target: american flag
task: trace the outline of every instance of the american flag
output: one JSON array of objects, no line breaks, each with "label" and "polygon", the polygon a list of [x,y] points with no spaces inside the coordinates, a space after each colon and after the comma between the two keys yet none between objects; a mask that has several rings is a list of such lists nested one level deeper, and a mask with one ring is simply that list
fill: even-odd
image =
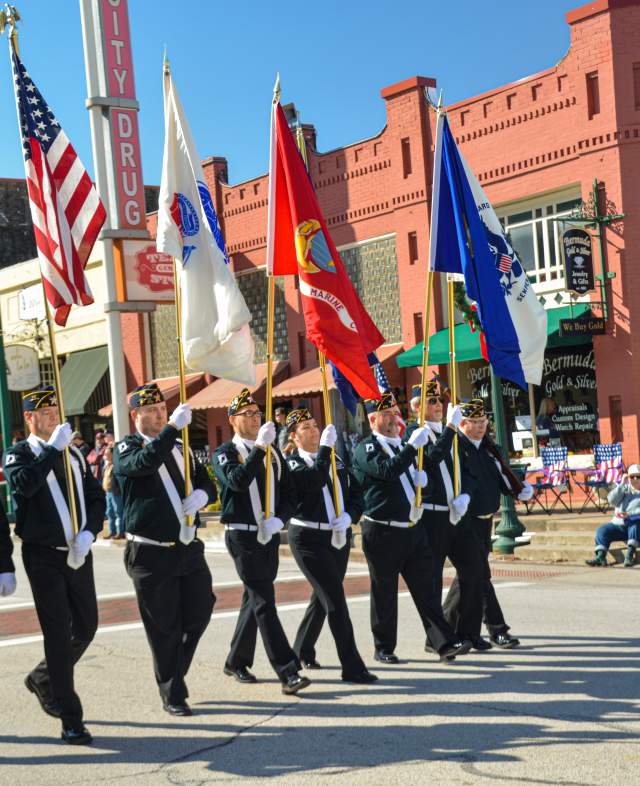
[{"label": "american flag", "polygon": [[508,274],[511,270],[513,262],[512,258],[508,255],[504,254],[501,254],[498,261],[498,269],[503,273]]},{"label": "american flag", "polygon": [[568,448],[564,447],[552,447],[548,448],[543,448],[541,452],[543,463],[545,482],[549,483],[553,486],[563,485],[567,482],[568,472]]},{"label": "american flag", "polygon": [[65,326],[72,304],[89,305],[94,302],[84,271],[86,263],[106,217],[106,212],[88,175],[55,116],[34,84],[11,43],[12,64],[20,129],[31,212],[42,277],[47,299],[54,310],[56,323]]},{"label": "american flag", "polygon": [[592,480],[608,483],[619,483],[624,472],[624,468],[622,458],[622,447],[620,443],[616,443],[610,444],[605,443],[594,445],[594,456],[596,467],[596,473]]}]

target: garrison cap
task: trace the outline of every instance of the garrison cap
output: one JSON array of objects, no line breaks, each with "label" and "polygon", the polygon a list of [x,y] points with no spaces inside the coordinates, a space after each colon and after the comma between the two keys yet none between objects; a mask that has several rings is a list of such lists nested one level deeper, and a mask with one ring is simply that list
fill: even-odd
[{"label": "garrison cap", "polygon": [[398,405],[392,392],[386,392],[382,394],[380,399],[364,399],[364,406],[367,413],[371,413],[378,412],[393,408]]},{"label": "garrison cap", "polygon": [[465,403],[461,404],[461,410],[463,418],[471,420],[476,419],[481,419],[487,416],[486,415],[483,399],[475,398]]},{"label": "garrison cap", "polygon": [[[165,399],[158,385],[153,382],[148,382],[134,389],[129,397],[129,405],[131,409],[134,409],[163,402]],[[104,433],[101,434],[104,438]]]},{"label": "garrison cap", "polygon": [[23,394],[23,411],[33,411],[48,407],[58,406],[57,396],[53,386],[47,385],[38,388]]},{"label": "garrison cap", "polygon": [[[425,395],[427,398],[439,395],[440,393],[438,388],[438,384],[436,380],[429,380],[426,384],[426,391]],[[411,394],[411,399],[416,398],[421,396],[421,387],[423,387],[419,384],[412,386]]]},{"label": "garrison cap", "polygon": [[288,432],[292,432],[299,423],[313,419],[312,413],[306,408],[299,408],[291,411],[287,416],[286,421],[286,425]]},{"label": "garrison cap", "polygon": [[237,414],[241,410],[252,404],[257,404],[253,398],[249,389],[245,387],[242,391],[231,400],[228,409],[228,416],[232,416]]}]

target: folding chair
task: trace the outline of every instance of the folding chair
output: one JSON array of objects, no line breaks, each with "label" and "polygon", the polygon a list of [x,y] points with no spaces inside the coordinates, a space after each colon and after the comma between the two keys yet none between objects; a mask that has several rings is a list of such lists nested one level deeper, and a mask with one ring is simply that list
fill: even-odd
[{"label": "folding chair", "polygon": [[619,483],[624,472],[624,467],[622,459],[622,447],[620,443],[607,444],[595,444],[593,448],[595,471],[580,481],[576,479],[576,484],[585,492],[585,501],[578,512],[582,513],[589,503],[593,503],[599,512],[606,512],[609,506],[606,498],[602,499],[599,493],[602,489],[608,491],[611,485]]},{"label": "folding chair", "polygon": [[[528,514],[537,504],[547,514],[551,513],[559,503],[569,512],[572,512],[570,481],[570,474],[568,466],[568,449],[564,447],[552,447],[550,448],[542,448],[541,455],[543,464],[542,475],[537,475],[536,481],[532,485],[534,489],[534,496],[525,504]],[[567,491],[569,495],[569,504],[567,505],[562,496]],[[526,474],[531,474],[538,471],[534,470]]]}]

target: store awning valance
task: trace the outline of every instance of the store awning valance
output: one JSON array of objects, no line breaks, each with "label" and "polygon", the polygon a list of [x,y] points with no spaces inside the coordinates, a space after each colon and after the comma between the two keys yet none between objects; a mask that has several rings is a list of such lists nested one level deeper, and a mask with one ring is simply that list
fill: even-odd
[{"label": "store awning valance", "polygon": [[[547,310],[548,323],[547,328],[548,339],[547,344],[548,348],[583,344],[591,340],[591,336],[560,337],[560,319],[578,318],[588,312],[590,308],[589,304],[581,303],[572,307],[568,306]],[[456,360],[459,362],[483,359],[480,347],[479,332],[472,332],[468,323],[455,325]],[[449,334],[448,329],[444,329],[430,336],[428,364],[433,365],[449,364]],[[398,356],[397,361],[399,367],[414,367],[422,365],[423,342],[420,342],[409,350]]]},{"label": "store awning valance", "polygon": [[[245,386],[244,384],[222,379],[216,379],[210,384],[189,398],[188,402],[193,410],[220,409],[227,409],[232,398],[240,393]],[[265,386],[266,378],[266,363],[256,365],[256,383],[251,389],[252,395],[260,397]],[[281,378],[289,364],[288,361],[278,361],[274,364],[273,371],[274,380]]]},{"label": "store awning valance", "polygon": [[[157,378],[151,381],[156,383],[167,401],[179,395],[180,387],[180,383],[179,376],[170,376],[172,377]],[[189,395],[190,389],[193,390],[197,383],[203,383],[205,374],[198,372],[185,375],[185,383],[187,390],[187,395]],[[113,413],[113,408],[111,403],[98,410],[97,414],[102,417],[111,417]],[[132,390],[127,395],[127,401],[131,394]]]},{"label": "store awning valance", "polygon": [[92,349],[73,353],[61,368],[61,382],[63,393],[65,415],[77,415],[84,414],[86,403],[108,368],[108,353],[106,345]]},{"label": "store awning valance", "polygon": [[[274,387],[273,392],[274,399],[282,399],[297,398],[322,392],[322,378],[320,368],[315,367],[310,369],[303,371]],[[399,343],[383,345],[375,352],[379,362],[383,364],[401,351],[403,345]],[[327,381],[329,391],[336,388],[331,370],[327,368]]]}]

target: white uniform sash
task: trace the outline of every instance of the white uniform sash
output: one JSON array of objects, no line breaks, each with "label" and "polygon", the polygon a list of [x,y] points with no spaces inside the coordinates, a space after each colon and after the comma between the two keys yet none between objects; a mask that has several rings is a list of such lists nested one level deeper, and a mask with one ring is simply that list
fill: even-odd
[{"label": "white uniform sash", "polygon": [[[333,498],[327,482],[322,489],[323,497],[328,517],[327,522],[330,523],[336,517],[336,513]],[[311,454],[299,448],[298,453],[308,467],[313,467],[315,462],[315,458],[317,454]],[[344,502],[341,484],[338,477],[337,484],[337,490],[340,508],[344,512]]]},{"label": "white uniform sash", "polygon": [[[180,525],[184,524],[185,518],[182,509],[182,500],[178,491],[164,463],[162,463],[158,469],[158,473],[160,477],[172,507]],[[175,445],[172,450],[172,454],[180,471],[184,478],[184,464],[182,455]],[[153,440],[141,432],[138,432],[143,439],[145,446]]]},{"label": "white uniform sash", "polygon": [[[54,472],[51,469],[46,478],[51,495],[64,531],[66,543],[70,543],[73,539],[73,530],[70,511]],[[82,456],[76,448],[70,446],[69,450],[70,456],[70,461],[74,478],[75,496],[79,503],[81,518],[79,525],[79,531],[86,527],[86,510],[81,467]],[[27,439],[27,441],[33,454],[37,458],[42,454],[42,446],[46,443],[31,433]]]},{"label": "white uniform sash", "polygon": [[[409,481],[409,478],[404,470],[399,477],[405,494],[410,504],[410,509],[409,520],[414,523],[418,521],[422,514],[421,509],[416,508],[414,503],[416,491]],[[384,451],[390,458],[396,455],[391,448],[385,437],[373,431],[373,434]]]},{"label": "white uniform sash", "polygon": [[[258,527],[258,535],[260,540],[265,546],[270,540],[272,536],[266,534],[263,527],[264,521],[264,513],[256,479],[254,477],[249,486],[249,493],[252,509],[256,523]],[[249,451],[245,443],[239,435],[235,434],[232,440],[237,450],[240,457],[241,463],[245,463],[249,453]],[[273,468],[273,464],[269,467],[270,477],[270,509],[273,516],[275,509],[275,488]],[[278,457],[272,447],[271,455],[278,461]],[[263,464],[266,466],[266,451]]]}]

